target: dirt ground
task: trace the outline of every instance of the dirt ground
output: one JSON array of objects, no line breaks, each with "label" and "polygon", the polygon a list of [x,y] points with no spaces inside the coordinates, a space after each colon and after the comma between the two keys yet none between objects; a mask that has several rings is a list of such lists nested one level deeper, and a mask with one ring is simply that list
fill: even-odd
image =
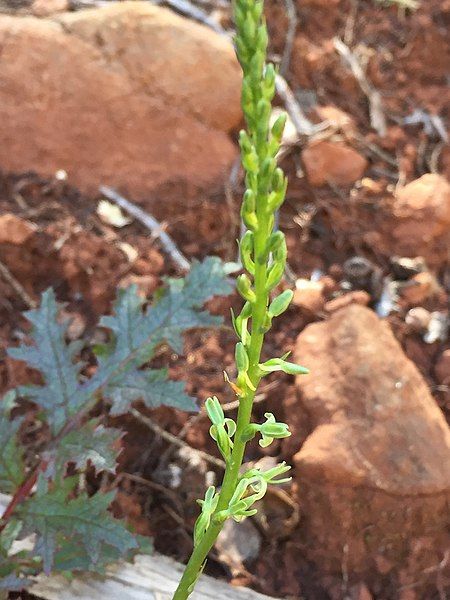
[{"label": "dirt ground", "polygon": [[[386,236],[383,224],[390,209],[395,186],[434,171],[450,178],[450,150],[438,126],[448,121],[448,31],[450,7],[449,0],[423,0],[418,11],[408,12],[370,0],[310,0],[298,3],[298,21],[284,73],[313,123],[324,119],[317,106],[333,106],[345,112],[352,121],[336,132],[369,162],[363,182],[353,186],[329,184],[319,187],[309,184],[301,154],[307,139],[290,148],[282,163],[290,178],[287,200],[280,214],[280,227],[286,232],[289,250],[289,279],[325,277],[325,301],[342,293],[342,283],[351,273],[350,258],[361,257],[371,274],[354,278],[354,289],[364,289],[370,296],[370,306],[377,308],[387,277],[398,281],[402,265],[388,252],[389,242],[364,234],[377,230]],[[145,227],[135,222],[118,229],[104,223],[95,211],[99,197],[85,197],[64,180],[43,178],[34,174],[2,174],[0,180],[0,214],[9,212],[33,224],[34,230],[20,246],[0,243],[0,259],[34,302],[48,286],[54,287],[67,315],[74,318],[69,333],[74,338],[94,336],[97,316],[109,310],[117,286],[136,281],[149,298],[164,277],[178,272]],[[210,470],[219,478],[221,470],[207,463],[194,467],[187,451],[182,452],[130,416],[120,424],[127,429],[117,477],[100,484],[119,489],[114,513],[129,520],[139,533],[152,536],[157,550],[184,562],[191,552],[191,533],[197,510],[196,500],[202,493]],[[370,593],[364,581],[354,580],[344,572],[324,578],[303,558],[301,509],[290,489],[270,498],[264,519],[254,523],[262,550],[238,567],[216,553],[207,566],[210,574],[252,587],[268,595],[317,600],[338,598],[404,600],[443,598],[441,590],[431,586],[418,597],[413,590],[400,591],[388,577],[371,583]],[[169,366],[172,377],[185,381],[187,391],[201,401],[214,393],[226,404],[235,399],[223,380],[222,371],[232,368],[235,338],[229,326],[218,330],[189,333],[182,357],[164,347],[155,362]],[[203,207],[214,227],[198,227],[196,210],[183,210],[177,194],[166,193],[171,216],[163,223],[188,259],[214,254],[234,259],[236,231],[229,201],[225,201],[225,186],[198,199],[198,211]],[[400,296],[398,308],[387,317],[407,356],[419,367],[445,416],[450,420],[450,390],[436,372],[436,362],[448,345],[441,339],[428,344],[406,318],[411,307],[446,314],[450,277],[445,259],[432,267],[440,293],[409,299]],[[26,324],[20,313],[27,309],[25,297],[0,275],[0,393],[33,377],[20,364],[7,358],[3,348],[17,342]],[[387,125],[387,135],[381,138],[370,125],[367,97],[332,45],[335,35],[357,50],[372,85],[381,93]],[[182,438],[188,446],[216,454],[208,433],[208,421],[202,413],[193,417],[167,408],[147,412],[160,427]],[[298,334],[309,323],[324,319],[320,308],[293,306],[277,323],[268,337],[267,356],[293,349]],[[266,3],[273,58],[280,60],[285,50],[289,20],[285,3],[273,0]],[[289,422],[289,415],[280,414],[279,399],[296,393],[292,377],[278,377],[264,385],[256,410],[258,416],[276,407],[277,416]],[[30,408],[23,436],[31,455],[46,439],[37,427]],[[230,306],[239,306],[238,297],[213,299],[212,310],[228,319]],[[297,449],[275,443],[267,452],[288,462]],[[422,122],[406,124],[403,117],[421,109]],[[260,460],[265,451],[251,445],[247,461]],[[239,182],[231,192],[236,212],[242,187]],[[226,6],[219,11],[225,24],[229,13]],[[305,421],[303,435],[310,433]]]}]

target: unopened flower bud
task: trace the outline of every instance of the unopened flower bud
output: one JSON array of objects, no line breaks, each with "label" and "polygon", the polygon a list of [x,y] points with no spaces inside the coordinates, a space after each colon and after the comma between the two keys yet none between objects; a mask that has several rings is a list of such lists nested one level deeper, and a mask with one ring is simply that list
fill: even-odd
[{"label": "unopened flower bud", "polygon": [[246,274],[241,274],[237,279],[236,286],[238,291],[244,299],[250,302],[255,302],[256,298],[255,292],[251,289],[251,282],[249,278]]},{"label": "unopened flower bud", "polygon": [[249,367],[249,361],[248,357],[247,352],[244,346],[241,342],[237,342],[235,350],[235,360],[238,372],[247,372]]},{"label": "unopened flower bud", "polygon": [[272,301],[269,307],[268,312],[271,317],[276,317],[280,315],[286,311],[292,299],[294,294],[293,294],[292,290],[285,290]]},{"label": "unopened flower bud", "polygon": [[278,116],[278,117],[274,123],[271,130],[272,136],[278,141],[276,142],[281,142],[283,134],[287,119],[287,113],[283,113]]}]

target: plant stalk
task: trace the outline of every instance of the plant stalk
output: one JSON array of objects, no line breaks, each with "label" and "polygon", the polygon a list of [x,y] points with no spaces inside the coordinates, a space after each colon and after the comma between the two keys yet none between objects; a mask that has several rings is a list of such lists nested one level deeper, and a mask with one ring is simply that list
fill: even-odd
[{"label": "plant stalk", "polygon": [[[217,507],[215,514],[227,508],[237,485],[241,465],[243,461],[246,443],[241,440],[242,433],[251,420],[253,403],[256,392],[248,389],[246,395],[241,398],[238,411],[235,441],[230,460],[227,463]],[[263,327],[269,295],[265,288],[268,264],[256,265],[254,280],[256,299],[252,316],[251,339],[249,350],[250,367],[248,373],[253,386],[257,388],[261,378],[258,366],[260,359],[264,336]],[[210,525],[198,546],[194,549],[172,600],[185,600],[192,592],[199,575],[203,569],[207,556],[223,527],[223,522],[215,522],[213,517]],[[260,219],[260,229],[255,236],[255,253],[263,251],[267,239],[269,235],[267,219],[264,219],[264,215],[258,215]]]}]

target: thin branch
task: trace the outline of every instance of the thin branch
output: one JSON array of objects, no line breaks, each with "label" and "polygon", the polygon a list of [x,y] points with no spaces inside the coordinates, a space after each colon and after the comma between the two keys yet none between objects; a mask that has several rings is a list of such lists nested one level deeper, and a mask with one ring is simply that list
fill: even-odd
[{"label": "thin branch", "polygon": [[171,444],[181,448],[186,448],[190,451],[193,452],[211,464],[224,470],[226,466],[224,461],[218,458],[214,457],[203,451],[194,448],[176,436],[168,432],[154,422],[149,418],[141,414],[138,410],[131,408],[129,412],[139,421],[149,427],[152,431]]},{"label": "thin branch", "polygon": [[276,89],[277,93],[283,101],[286,109],[299,135],[303,135],[310,136],[316,131],[316,127],[314,125],[306,116],[296,99],[286,80],[279,74],[276,75]]},{"label": "thin branch", "polygon": [[361,89],[368,99],[371,125],[382,138],[386,135],[387,127],[380,94],[369,81],[363,70],[357,57],[343,41],[336,37],[334,40],[334,45],[336,50],[339,54],[346,62],[350,68]]},{"label": "thin branch", "polygon": [[12,274],[6,265],[0,260],[0,274],[3,278],[13,289],[29,309],[34,309],[37,307],[37,303],[31,298],[21,284]]},{"label": "thin branch", "polygon": [[293,0],[285,0],[286,12],[289,24],[285,40],[285,44],[280,65],[280,73],[283,77],[287,75],[289,69],[293,46],[295,39],[295,35],[298,22],[296,7]]},{"label": "thin branch", "polygon": [[113,189],[107,186],[102,185],[98,188],[102,194],[125,210],[151,231],[153,236],[158,238],[163,249],[169,256],[181,271],[186,272],[190,270],[191,265],[185,256],[180,252],[172,239],[163,229],[161,225],[156,219],[128,200]]},{"label": "thin branch", "polygon": [[215,31],[220,34],[225,34],[225,31],[220,24],[205,11],[194,5],[187,0],[152,0],[152,4],[165,4],[176,10],[184,15],[188,16],[201,23],[206,25]]}]

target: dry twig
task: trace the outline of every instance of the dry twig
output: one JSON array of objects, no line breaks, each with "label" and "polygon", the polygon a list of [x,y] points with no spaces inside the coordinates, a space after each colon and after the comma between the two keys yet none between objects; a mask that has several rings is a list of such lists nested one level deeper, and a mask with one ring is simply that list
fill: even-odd
[{"label": "dry twig", "polygon": [[286,76],[289,69],[293,46],[295,39],[295,35],[298,22],[296,7],[293,0],[285,0],[286,11],[289,23],[286,35],[284,50],[280,65],[280,73],[282,76]]},{"label": "dry twig", "polygon": [[160,223],[152,216],[147,213],[125,198],[113,189],[107,186],[100,186],[99,190],[102,194],[125,210],[151,231],[153,236],[159,239],[163,249],[169,256],[181,271],[186,272],[190,270],[190,264],[186,257],[180,252],[172,239],[163,229]]},{"label": "dry twig", "polygon": [[380,94],[369,81],[366,76],[357,57],[343,41],[336,37],[334,43],[335,48],[341,57],[346,61],[352,72],[355,78],[358,82],[369,103],[369,108],[371,125],[381,137],[386,136],[387,127]]},{"label": "dry twig", "polygon": [[21,284],[13,275],[8,268],[4,263],[0,261],[0,274],[3,278],[11,287],[17,294],[29,309],[34,309],[37,307],[37,303],[31,298]]},{"label": "dry twig", "polygon": [[225,463],[221,459],[214,457],[203,451],[194,448],[176,436],[168,432],[154,422],[149,418],[140,413],[137,409],[131,408],[129,412],[139,421],[147,426],[155,433],[171,444],[181,448],[187,448],[190,452],[194,452],[200,457],[211,464],[222,469],[225,469]]},{"label": "dry twig", "polygon": [[201,23],[206,25],[218,33],[222,34],[226,33],[220,24],[205,11],[194,5],[188,0],[152,0],[152,4],[166,4],[184,15],[188,16]]},{"label": "dry twig", "polygon": [[313,124],[306,116],[296,99],[286,80],[279,74],[276,77],[276,89],[277,93],[283,101],[287,112],[289,115],[299,135],[304,135],[309,136],[313,134],[317,128]]}]

